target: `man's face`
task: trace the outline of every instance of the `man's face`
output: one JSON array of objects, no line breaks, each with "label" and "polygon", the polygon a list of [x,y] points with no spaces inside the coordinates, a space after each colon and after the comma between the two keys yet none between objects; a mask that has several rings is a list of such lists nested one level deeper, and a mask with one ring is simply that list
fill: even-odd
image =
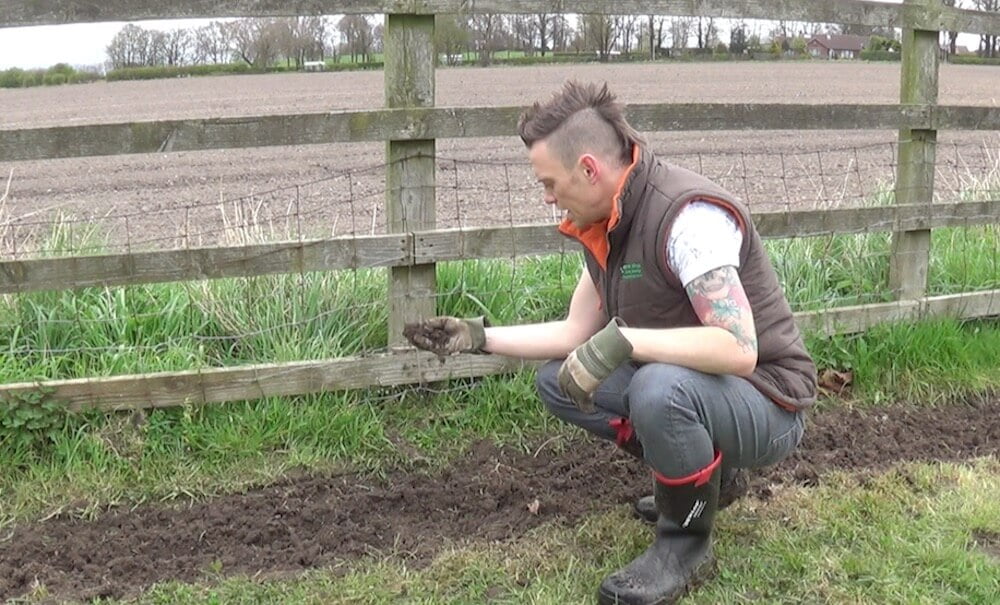
[{"label": "man's face", "polygon": [[581,161],[577,161],[573,166],[567,168],[557,154],[551,151],[546,141],[542,140],[535,143],[529,151],[529,158],[538,181],[544,188],[543,198],[546,204],[554,204],[561,210],[565,211],[568,218],[579,228],[583,228],[591,224],[607,218],[609,209],[602,207],[598,190],[587,173],[587,169]]}]

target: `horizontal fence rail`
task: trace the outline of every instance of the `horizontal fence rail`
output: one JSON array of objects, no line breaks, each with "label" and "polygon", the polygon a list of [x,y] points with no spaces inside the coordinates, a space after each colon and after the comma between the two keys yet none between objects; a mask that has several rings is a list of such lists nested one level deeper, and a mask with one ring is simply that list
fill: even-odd
[{"label": "horizontal fence rail", "polygon": [[[438,138],[514,136],[522,107],[437,108],[391,109],[290,115],[157,121],[93,125],[0,130],[0,160],[10,161],[125,154],[155,153],[219,149]],[[879,105],[757,104],[727,104],[693,103],[689,104],[634,104],[627,107],[628,120],[640,131],[781,130],[872,130],[919,129],[1000,130],[1000,107]]]},{"label": "horizontal fence rail", "polygon": [[879,324],[903,321],[918,321],[923,319],[949,317],[960,319],[974,319],[1000,315],[1000,290],[925,297],[891,302],[852,306],[834,307],[820,311],[795,312],[795,320],[800,329],[813,331],[827,335],[859,333]]},{"label": "horizontal fence rail", "polygon": [[400,233],[381,236],[363,236],[284,242],[246,246],[214,247],[109,255],[82,256],[18,261],[0,261],[0,293],[6,293],[99,286],[114,286],[266,275],[352,268],[407,266],[412,264],[412,237]]},{"label": "horizontal fence rail", "polygon": [[[397,386],[409,384],[436,382],[456,377],[473,377],[515,371],[527,365],[519,361],[497,356],[463,355],[440,360],[433,354],[411,352],[367,357],[252,365],[248,366],[122,376],[110,378],[51,381],[44,382],[48,396],[75,411],[87,409],[112,410],[202,404],[317,393],[331,390]],[[39,389],[39,383],[0,384],[0,401]]]},{"label": "horizontal fence rail", "polygon": [[[115,286],[316,271],[410,266],[465,259],[509,258],[563,253],[580,249],[576,243],[558,233],[553,223],[516,226],[453,229],[375,236],[353,236],[241,246],[216,247],[120,254],[0,261],[0,294],[45,290]],[[764,238],[806,237],[835,234],[851,234],[996,224],[1000,219],[1000,201],[758,213],[752,218]]]},{"label": "horizontal fence rail", "polygon": [[557,13],[598,14],[651,14],[732,18],[746,18],[852,24],[887,27],[908,27],[925,30],[958,31],[976,34],[1000,32],[1000,15],[943,6],[939,11],[925,11],[899,4],[858,0],[791,1],[787,0],[576,0],[572,2],[560,0],[347,0],[174,0],[167,2],[152,0],[106,0],[102,2],[91,0],[7,0],[0,8],[0,26],[15,26],[131,20],[187,18],[270,17],[329,14],[444,14],[449,13],[484,14],[488,13],[509,14]]},{"label": "horizontal fence rail", "polygon": [[[19,383],[0,385],[0,401],[15,399],[43,387],[46,396],[74,411],[93,409],[106,411],[196,405],[319,393],[332,390],[426,384],[457,378],[472,378],[512,372],[535,366],[535,363],[494,355],[463,354],[440,359],[432,354],[409,349],[376,356],[281,363],[97,378],[48,381],[41,383]],[[947,316],[961,319],[1000,315],[1000,289],[985,292],[929,297],[921,299],[838,308],[816,312],[795,313],[796,321],[801,327],[829,334],[859,332],[880,323]]]}]

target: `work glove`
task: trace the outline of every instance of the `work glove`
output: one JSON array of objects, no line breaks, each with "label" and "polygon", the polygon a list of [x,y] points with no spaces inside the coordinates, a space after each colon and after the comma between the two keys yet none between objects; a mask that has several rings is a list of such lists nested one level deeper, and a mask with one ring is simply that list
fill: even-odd
[{"label": "work glove", "polygon": [[624,321],[615,316],[606,326],[569,354],[558,371],[558,382],[563,392],[580,409],[586,413],[594,413],[596,408],[593,402],[593,394],[599,385],[617,368],[631,357],[633,347],[618,328],[625,327]]},{"label": "work glove", "polygon": [[442,358],[446,356],[464,352],[480,352],[485,345],[486,340],[485,329],[489,324],[483,316],[465,319],[443,316],[405,324],[403,333],[409,342],[418,348],[432,352]]}]

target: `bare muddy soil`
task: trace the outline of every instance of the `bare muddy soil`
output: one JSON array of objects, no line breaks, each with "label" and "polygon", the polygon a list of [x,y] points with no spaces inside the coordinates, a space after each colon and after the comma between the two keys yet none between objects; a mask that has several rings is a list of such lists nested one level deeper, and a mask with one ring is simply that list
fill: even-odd
[{"label": "bare muddy soil", "polygon": [[[91,522],[66,516],[18,527],[0,545],[0,600],[28,594],[36,583],[44,585],[53,598],[78,600],[135,595],[160,581],[211,581],[223,575],[258,575],[266,577],[349,564],[363,557],[394,557],[417,569],[452,545],[490,541],[509,541],[542,524],[571,525],[585,515],[627,506],[649,488],[649,471],[610,445],[581,435],[570,443],[542,443],[528,453],[477,442],[446,471],[431,475],[393,471],[384,480],[361,475],[293,478],[249,492],[171,506],[155,505],[112,509]],[[832,469],[858,472],[862,486],[866,475],[905,461],[955,461],[1000,454],[1000,398],[986,398],[935,408],[913,405],[858,410],[841,407],[813,411],[807,433],[798,451],[777,466],[753,472],[750,495],[766,502],[781,485],[818,485]],[[537,515],[528,509],[537,500]]]}]

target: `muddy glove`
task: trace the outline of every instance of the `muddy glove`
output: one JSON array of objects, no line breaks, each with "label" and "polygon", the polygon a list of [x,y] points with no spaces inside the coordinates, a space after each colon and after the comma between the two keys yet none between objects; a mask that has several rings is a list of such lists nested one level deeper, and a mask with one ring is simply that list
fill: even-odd
[{"label": "muddy glove", "polygon": [[406,323],[402,332],[409,342],[418,348],[433,352],[440,357],[465,352],[480,352],[486,343],[485,329],[489,324],[485,317],[479,317],[464,319],[444,316],[431,318],[418,322]]},{"label": "muddy glove", "polygon": [[632,355],[632,345],[618,329],[626,324],[619,318],[615,317],[601,330],[584,343],[571,352],[560,368],[558,374],[558,381],[563,393],[575,403],[578,408],[587,413],[594,413],[596,409],[592,397],[599,384]]}]

